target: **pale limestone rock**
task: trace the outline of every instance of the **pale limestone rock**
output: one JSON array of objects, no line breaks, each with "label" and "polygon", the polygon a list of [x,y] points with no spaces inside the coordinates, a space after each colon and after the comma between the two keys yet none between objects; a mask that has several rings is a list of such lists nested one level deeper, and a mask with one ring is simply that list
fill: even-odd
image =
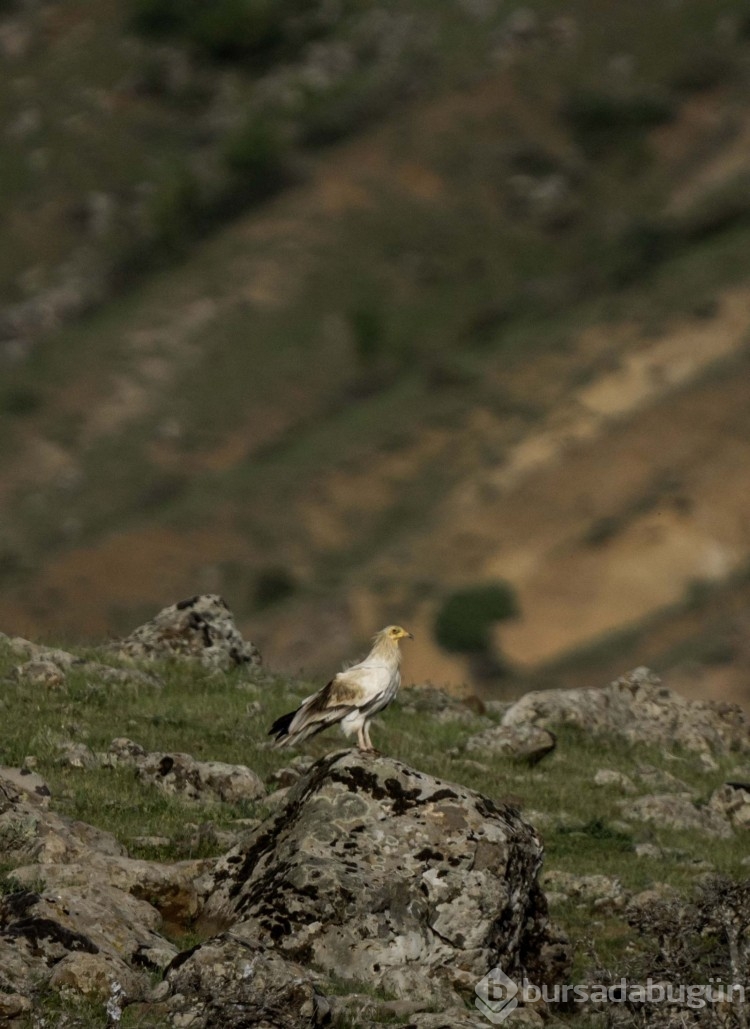
[{"label": "pale limestone rock", "polygon": [[637,792],[636,787],[631,778],[625,774],[615,770],[602,768],[597,770],[593,778],[594,785],[602,787],[614,787],[621,792],[631,794]]},{"label": "pale limestone rock", "polygon": [[728,820],[735,829],[740,830],[750,829],[750,783],[728,782],[714,790],[709,802],[709,807]]},{"label": "pale limestone rock", "polygon": [[494,726],[466,740],[466,750],[470,752],[483,751],[509,757],[516,761],[533,765],[553,751],[557,743],[554,734],[545,728],[527,724]]},{"label": "pale limestone rock", "polygon": [[217,595],[207,594],[187,599],[162,610],[152,620],[137,628],[126,638],[113,645],[114,650],[121,655],[142,660],[176,658],[196,660],[212,671],[227,671],[237,667],[259,667],[262,662],[261,655],[253,643],[244,640],[237,628],[230,610],[222,598]]},{"label": "pale limestone rock", "polygon": [[143,783],[155,786],[166,793],[183,795],[190,800],[213,803],[223,802],[232,804],[264,798],[266,794],[265,788],[259,777],[248,767],[215,761],[201,762],[186,754],[175,753],[169,754],[156,752],[148,754],[136,764],[136,774]]},{"label": "pale limestone rock", "polygon": [[[565,941],[551,929],[537,879],[542,855],[540,838],[512,807],[496,805],[463,786],[443,782],[394,760],[346,751],[324,757],[290,790],[282,808],[219,862],[200,887],[210,896],[200,922],[206,926],[229,929],[232,940],[293,961],[310,962],[321,971],[372,984],[413,1000],[429,997],[452,1006],[500,959],[510,968],[523,948],[526,969],[540,982],[552,980],[566,968],[569,953]],[[186,977],[192,957],[179,970]]]},{"label": "pale limestone rock", "polygon": [[605,687],[536,691],[526,694],[505,713],[502,725],[509,726],[528,724],[548,728],[566,724],[576,725],[590,733],[613,734],[633,743],[651,744],[671,748],[678,745],[694,752],[724,754],[733,750],[750,752],[750,724],[740,708],[732,704],[688,700],[662,685],[658,677],[645,668],[638,668]]},{"label": "pale limestone rock", "polygon": [[732,832],[731,824],[723,813],[709,806],[700,807],[695,804],[690,794],[671,793],[644,796],[621,803],[622,816],[629,821],[639,821],[681,830],[695,830],[701,833],[720,838],[731,838]]}]

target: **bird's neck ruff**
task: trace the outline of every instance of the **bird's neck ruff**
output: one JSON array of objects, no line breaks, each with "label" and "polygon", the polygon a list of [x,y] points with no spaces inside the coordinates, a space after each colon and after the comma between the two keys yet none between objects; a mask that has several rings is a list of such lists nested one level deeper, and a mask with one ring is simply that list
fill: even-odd
[{"label": "bird's neck ruff", "polygon": [[366,661],[379,662],[396,665],[400,664],[401,652],[397,641],[392,639],[383,633],[377,633],[373,639],[373,646]]}]

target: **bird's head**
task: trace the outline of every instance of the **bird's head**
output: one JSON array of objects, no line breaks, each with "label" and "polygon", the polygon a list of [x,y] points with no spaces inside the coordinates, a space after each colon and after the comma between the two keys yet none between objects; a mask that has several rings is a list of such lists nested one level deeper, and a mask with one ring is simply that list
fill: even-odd
[{"label": "bird's head", "polygon": [[412,634],[402,627],[397,625],[391,625],[387,627],[378,635],[387,639],[396,644],[402,639],[406,638],[410,639],[414,638]]}]

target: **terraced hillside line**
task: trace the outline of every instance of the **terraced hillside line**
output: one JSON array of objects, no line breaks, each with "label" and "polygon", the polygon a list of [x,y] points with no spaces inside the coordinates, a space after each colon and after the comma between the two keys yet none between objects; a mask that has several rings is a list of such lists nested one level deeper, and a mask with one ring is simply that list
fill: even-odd
[{"label": "terraced hillside line", "polygon": [[541,429],[530,434],[513,449],[489,484],[500,489],[509,489],[524,475],[558,459],[571,444],[593,440],[607,429],[613,421],[634,416],[640,409],[661,403],[671,392],[700,379],[711,368],[747,346],[750,341],[750,288],[744,286],[728,290],[720,298],[718,319],[681,319],[656,343],[640,340],[634,326],[597,328],[591,331],[619,337],[621,357],[616,369],[600,376],[573,394],[567,409],[552,412]]}]

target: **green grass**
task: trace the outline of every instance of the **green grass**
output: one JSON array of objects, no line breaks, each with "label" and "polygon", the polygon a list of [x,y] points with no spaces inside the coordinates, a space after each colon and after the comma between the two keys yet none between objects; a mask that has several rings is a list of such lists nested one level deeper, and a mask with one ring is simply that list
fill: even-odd
[{"label": "green grass", "polygon": [[[5,683],[2,763],[19,766],[27,755],[36,756],[40,773],[49,781],[55,804],[69,814],[114,832],[126,845],[135,835],[171,835],[180,854],[183,823],[211,818],[218,828],[230,827],[237,818],[263,815],[264,803],[243,806],[195,805],[150,789],[137,782],[130,768],[82,770],[59,767],[56,743],[65,738],[85,743],[95,752],[105,751],[115,736],[126,735],[148,750],[188,752],[198,759],[247,764],[266,780],[273,771],[288,764],[294,753],[270,749],[266,734],[269,724],[315,686],[262,673],[213,676],[177,663],[156,666],[162,687],[101,685],[80,670],[74,670],[61,688],[33,692],[11,679]],[[591,780],[597,767],[612,768],[632,776],[643,763],[667,769],[688,783],[696,798],[706,799],[738,759],[724,759],[718,772],[707,774],[693,754],[677,752],[666,758],[657,748],[630,746],[619,739],[594,737],[572,727],[559,728],[557,749],[537,767],[521,769],[506,759],[480,754],[481,771],[459,754],[462,741],[482,726],[417,718],[401,711],[408,694],[380,717],[375,730],[376,742],[387,752],[436,776],[460,782],[497,800],[511,797],[525,809],[547,812],[552,821],[544,830],[550,862],[564,870],[585,873],[617,869],[628,889],[642,888],[656,872],[682,883],[686,874],[681,864],[652,866],[647,858],[636,861],[629,857],[633,841],[653,840],[666,848],[697,850],[694,837],[673,830],[634,826],[622,829],[621,796],[616,789],[594,787]],[[740,840],[702,841],[703,855],[724,871],[736,872],[744,852]],[[336,730],[310,741],[304,752],[319,756],[346,743]],[[0,654],[0,675],[18,661],[9,654]]]}]

